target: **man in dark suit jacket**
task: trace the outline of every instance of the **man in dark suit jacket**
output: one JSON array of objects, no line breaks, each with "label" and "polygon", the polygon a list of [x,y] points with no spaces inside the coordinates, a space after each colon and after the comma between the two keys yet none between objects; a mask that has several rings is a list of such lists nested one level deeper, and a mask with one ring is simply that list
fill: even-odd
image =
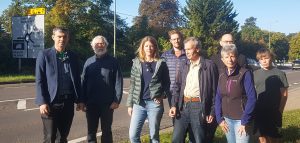
[{"label": "man in dark suit jacket", "polygon": [[183,143],[184,134],[189,124],[191,124],[191,128],[194,135],[195,141],[197,143],[206,143],[205,138],[206,134],[206,130],[205,128],[206,124],[211,123],[215,117],[214,106],[214,99],[216,91],[218,79],[217,74],[217,70],[215,64],[211,60],[205,59],[200,56],[200,42],[194,37],[190,37],[185,40],[184,45],[187,57],[187,61],[182,62],[181,67],[176,78],[176,83],[173,89],[172,103],[171,108],[169,112],[169,116],[175,117],[174,129],[173,134],[172,143]]},{"label": "man in dark suit jacket", "polygon": [[74,114],[74,101],[81,104],[77,104],[77,109],[79,110],[83,108],[83,104],[81,103],[80,79],[80,72],[76,56],[70,51],[66,50],[66,46],[68,42],[69,38],[69,33],[67,29],[61,28],[53,28],[53,33],[52,38],[54,41],[54,47],[46,49],[40,52],[36,60],[36,103],[39,107],[42,120],[43,124],[44,138],[44,143],[54,143],[55,141],[61,143],[67,143],[67,137],[69,133],[71,126]]}]

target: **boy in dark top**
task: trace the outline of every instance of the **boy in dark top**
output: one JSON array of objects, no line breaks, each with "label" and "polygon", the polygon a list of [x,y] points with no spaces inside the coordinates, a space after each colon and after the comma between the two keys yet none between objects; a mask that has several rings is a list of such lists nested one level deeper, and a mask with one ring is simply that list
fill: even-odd
[{"label": "boy in dark top", "polygon": [[281,136],[278,129],[282,126],[282,114],[287,100],[288,92],[288,85],[289,85],[287,81],[286,74],[275,67],[272,66],[273,56],[269,49],[263,48],[258,51],[256,56],[259,61],[261,65],[261,69],[254,71],[254,80],[258,98],[257,99],[256,112],[256,116],[255,121],[256,125],[257,133],[259,137],[259,141],[262,143],[268,142],[275,143],[280,142],[280,138]]}]

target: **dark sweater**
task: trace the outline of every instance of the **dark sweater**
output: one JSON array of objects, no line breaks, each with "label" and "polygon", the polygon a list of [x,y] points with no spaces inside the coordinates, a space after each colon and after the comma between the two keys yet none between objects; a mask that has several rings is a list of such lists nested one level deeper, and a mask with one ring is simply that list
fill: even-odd
[{"label": "dark sweater", "polygon": [[150,94],[149,85],[151,81],[156,65],[156,62],[143,62],[141,63],[142,65],[142,77],[143,75],[142,84],[142,88],[143,94],[141,94],[142,97],[140,98],[145,99],[151,99]]},{"label": "dark sweater", "polygon": [[105,104],[110,104],[113,102],[120,103],[121,101],[123,90],[123,79],[121,71],[118,63],[116,59],[109,55],[107,54],[100,58],[96,58],[96,56],[93,56],[88,59],[85,64],[83,69],[82,78],[82,88],[84,100],[86,104],[93,104],[100,105],[104,103]]}]

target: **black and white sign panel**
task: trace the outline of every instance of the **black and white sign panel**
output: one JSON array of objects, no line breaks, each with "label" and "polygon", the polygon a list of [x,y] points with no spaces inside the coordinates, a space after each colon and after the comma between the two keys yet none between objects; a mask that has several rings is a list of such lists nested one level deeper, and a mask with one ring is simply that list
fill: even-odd
[{"label": "black and white sign panel", "polygon": [[34,16],[13,17],[12,18],[12,34],[13,38],[12,45],[12,54],[14,58],[36,58],[39,51],[44,49],[44,15],[36,15]]}]

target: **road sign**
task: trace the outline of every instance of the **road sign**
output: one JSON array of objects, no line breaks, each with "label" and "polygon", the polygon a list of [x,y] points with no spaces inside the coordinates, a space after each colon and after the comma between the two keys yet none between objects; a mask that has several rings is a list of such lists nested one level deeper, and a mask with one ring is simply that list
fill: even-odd
[{"label": "road sign", "polygon": [[44,49],[44,15],[36,15],[34,16],[13,17],[12,18],[12,40],[13,38],[12,45],[12,54],[14,58],[36,58],[39,51]]},{"label": "road sign", "polygon": [[31,8],[27,10],[27,15],[44,15],[46,12],[45,8]]}]

